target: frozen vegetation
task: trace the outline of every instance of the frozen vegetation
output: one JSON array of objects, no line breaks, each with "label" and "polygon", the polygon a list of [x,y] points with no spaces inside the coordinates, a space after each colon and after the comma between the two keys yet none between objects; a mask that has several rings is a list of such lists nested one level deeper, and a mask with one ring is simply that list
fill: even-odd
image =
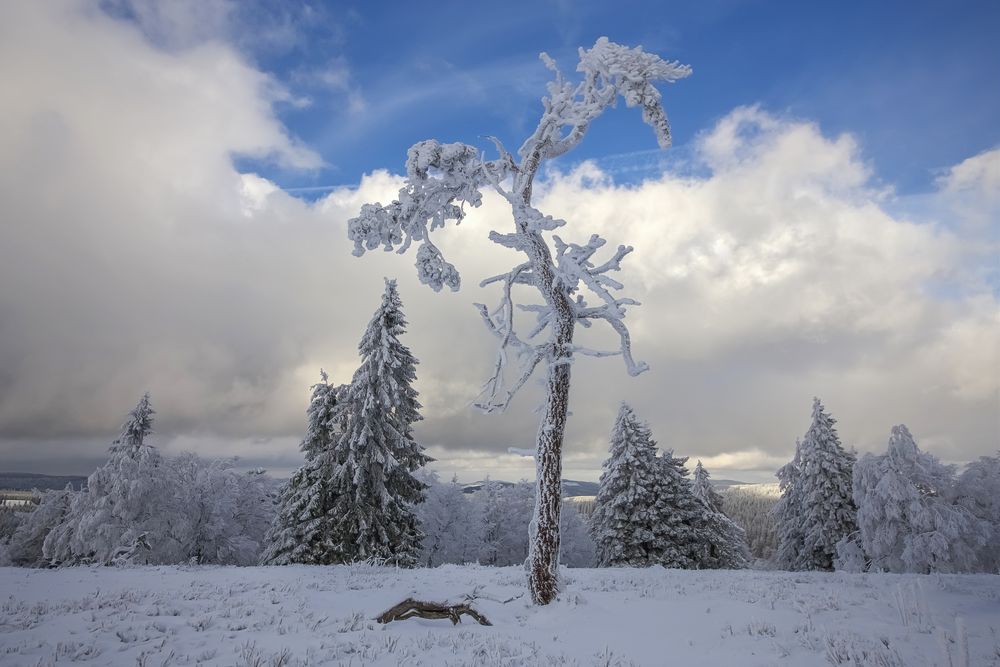
[{"label": "frozen vegetation", "polygon": [[[881,667],[934,665],[981,666],[1000,664],[1000,577],[984,575],[917,575],[668,570],[660,567],[564,570],[565,591],[549,606],[532,606],[521,567],[447,566],[431,569],[299,565],[284,567],[85,567],[42,570],[0,568],[3,608],[0,617],[0,664],[13,666],[69,664],[270,666],[277,665],[659,665],[868,665]],[[410,595],[421,599],[458,601],[474,595],[473,606],[494,624],[486,628],[466,619],[457,627],[447,620],[408,620],[381,625],[373,620],[381,612]]]}]

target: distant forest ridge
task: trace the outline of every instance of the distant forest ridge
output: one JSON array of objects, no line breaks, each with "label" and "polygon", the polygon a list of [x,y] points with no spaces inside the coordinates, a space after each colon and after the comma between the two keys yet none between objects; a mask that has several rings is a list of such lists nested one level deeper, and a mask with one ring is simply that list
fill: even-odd
[{"label": "distant forest ridge", "polygon": [[80,490],[87,480],[87,476],[62,476],[32,473],[0,472],[0,490],[12,490],[29,491],[33,489],[45,490],[65,488],[68,483],[72,484],[74,489]]}]

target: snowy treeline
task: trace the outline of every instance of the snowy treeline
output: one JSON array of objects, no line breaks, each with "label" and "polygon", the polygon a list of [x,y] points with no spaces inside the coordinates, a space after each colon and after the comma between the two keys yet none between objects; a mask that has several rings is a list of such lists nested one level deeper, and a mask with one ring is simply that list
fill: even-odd
[{"label": "snowy treeline", "polygon": [[905,425],[893,426],[885,455],[866,454],[859,458],[842,448],[832,419],[818,399],[814,400],[812,422],[805,436],[797,443],[794,459],[777,471],[782,495],[773,511],[777,534],[776,565],[792,570],[830,570],[908,572],[1000,572],[1000,456],[984,457],[970,464],[961,475],[929,453],[921,451]]},{"label": "snowy treeline", "polygon": [[773,508],[780,497],[780,491],[777,484],[746,484],[731,486],[719,493],[723,499],[723,512],[744,530],[749,548],[754,558],[768,561],[772,559],[776,548],[776,531],[775,522],[772,512]]},{"label": "snowy treeline", "polygon": [[[486,565],[505,566],[523,564],[528,554],[528,526],[534,505],[535,489],[532,483],[503,484],[488,481],[479,491],[468,495],[456,480],[442,482],[433,475],[429,475],[426,501],[417,507],[421,528],[425,535],[419,565],[432,567],[448,563],[478,563]],[[562,536],[560,562],[568,567],[586,567],[594,565],[594,545],[584,518],[570,503],[563,507],[561,523]]]},{"label": "snowy treeline", "polygon": [[264,475],[236,472],[233,460],[204,460],[193,454],[165,458],[146,440],[152,431],[154,411],[147,393],[130,413],[111,449],[109,460],[90,475],[85,490],[44,491],[36,510],[24,514],[7,543],[7,558],[12,564],[28,566],[131,563],[152,564],[191,563],[254,564],[272,512],[271,483]]}]

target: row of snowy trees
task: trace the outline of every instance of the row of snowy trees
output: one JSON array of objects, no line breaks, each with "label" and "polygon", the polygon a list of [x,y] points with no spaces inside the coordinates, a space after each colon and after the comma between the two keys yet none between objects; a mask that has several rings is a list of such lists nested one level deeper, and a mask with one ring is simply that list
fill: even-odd
[{"label": "row of snowy trees", "polygon": [[866,454],[859,459],[841,445],[833,420],[818,399],[814,400],[811,426],[796,446],[794,459],[777,471],[782,495],[774,509],[777,537],[776,565],[793,570],[830,570],[908,572],[1000,572],[1000,456],[979,458],[958,475],[955,466],[943,464],[931,454],[921,451],[905,425],[893,426],[885,455]]},{"label": "row of snowy trees", "polygon": [[154,411],[147,393],[130,413],[111,449],[109,460],[90,475],[85,490],[67,489],[42,493],[36,510],[24,513],[6,544],[6,557],[12,564],[25,566],[132,563],[157,564],[190,562],[244,565],[254,563],[273,511],[270,480],[257,472],[241,473],[233,470],[235,460],[204,460],[191,453],[167,458],[145,441],[152,431]]},{"label": "row of snowy trees", "polygon": [[750,555],[743,531],[722,512],[722,499],[709,483],[709,475],[699,460],[692,482],[684,465],[688,459],[675,457],[669,449],[659,455],[648,424],[638,419],[630,406],[622,404],[611,435],[610,454],[602,473],[591,526],[596,545],[598,563],[602,566],[645,566],[657,564],[677,568],[740,568],[748,566]]},{"label": "row of snowy trees", "polygon": [[[418,506],[420,525],[425,534],[419,560],[420,565],[430,567],[448,563],[458,564],[478,562],[485,565],[506,566],[524,564],[528,554],[528,528],[534,504],[535,492],[533,483],[504,484],[488,480],[479,491],[469,494],[455,479],[443,483],[430,474],[425,502]],[[560,564],[570,567],[589,567],[595,565],[595,548],[585,519],[572,503],[567,503],[562,512]]]}]

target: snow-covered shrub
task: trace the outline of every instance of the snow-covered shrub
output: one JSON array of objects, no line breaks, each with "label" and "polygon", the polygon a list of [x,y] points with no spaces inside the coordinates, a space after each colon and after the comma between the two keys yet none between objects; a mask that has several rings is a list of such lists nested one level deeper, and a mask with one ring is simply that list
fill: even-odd
[{"label": "snow-covered shrub", "polygon": [[504,566],[522,564],[528,556],[528,529],[535,498],[534,484],[523,481],[516,484],[506,485],[488,480],[481,490],[474,494],[474,502],[480,505],[483,524],[482,533],[482,545],[479,559],[482,564]]},{"label": "snow-covered shrub", "polygon": [[47,564],[43,551],[43,544],[52,530],[63,523],[76,493],[69,483],[65,489],[35,492],[39,501],[37,507],[22,518],[8,543],[7,557],[12,565],[35,567]]},{"label": "snow-covered shrub", "polygon": [[182,543],[182,550],[190,562],[201,564],[246,565],[256,564],[261,550],[261,543],[275,513],[268,480],[264,475],[234,471],[235,459],[203,460],[190,452],[166,461],[173,470],[172,480],[176,483],[180,504],[179,525],[176,531]]},{"label": "snow-covered shrub", "polygon": [[940,463],[936,457],[919,449],[905,424],[892,427],[886,455],[865,454],[858,462],[854,470],[853,491],[858,510],[859,541],[870,563],[870,569],[877,571],[926,573],[931,572],[969,572],[978,568],[978,556],[991,537],[988,523],[978,518],[967,508],[952,501],[955,483],[954,467]]},{"label": "snow-covered shrub", "polygon": [[838,542],[857,530],[856,511],[851,486],[855,455],[842,448],[835,426],[836,420],[826,413],[819,399],[814,399],[811,425],[803,438],[797,445],[794,460],[778,471],[778,475],[783,494],[775,509],[778,538],[777,562],[780,566],[795,570],[832,570]]},{"label": "snow-covered shrub", "polygon": [[982,457],[969,464],[959,477],[955,490],[955,502],[972,512],[974,516],[980,520],[980,527],[988,531],[978,555],[980,571],[1000,574],[1000,452],[995,456]]},{"label": "snow-covered shrub", "polygon": [[474,502],[454,477],[450,482],[443,483],[432,473],[425,476],[427,487],[425,501],[417,506],[417,514],[423,536],[419,564],[432,567],[447,563],[459,564],[474,562],[480,555],[483,539],[482,505]]}]

